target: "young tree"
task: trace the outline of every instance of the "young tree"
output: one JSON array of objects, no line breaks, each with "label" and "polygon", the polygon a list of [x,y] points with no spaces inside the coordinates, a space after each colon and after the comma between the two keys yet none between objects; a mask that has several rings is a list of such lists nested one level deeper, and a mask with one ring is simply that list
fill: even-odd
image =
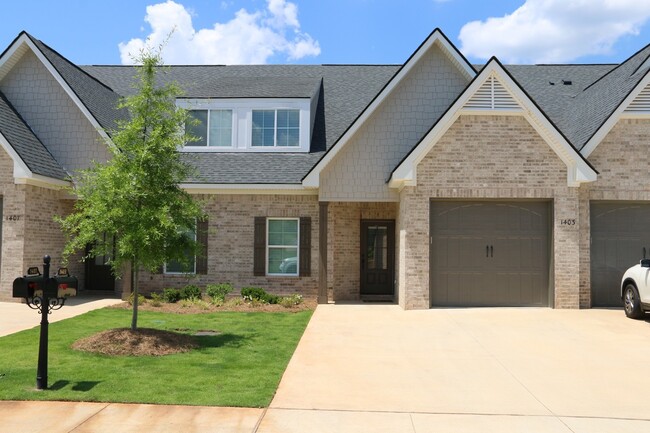
[{"label": "young tree", "polygon": [[133,275],[133,311],[131,329],[137,330],[138,308],[138,276],[141,269],[154,271],[167,261],[187,262],[187,251],[201,255],[200,246],[185,233],[195,230],[196,221],[205,217],[199,203],[178,185],[191,174],[192,169],[180,159],[178,148],[192,138],[183,132],[188,113],[175,106],[175,98],[181,93],[179,88],[172,84],[156,86],[156,74],[160,72],[162,61],[160,53],[141,52],[137,69],[137,93],[124,99],[119,108],[126,108],[130,114],[129,120],[121,122],[112,134],[111,159],[103,164],[95,163],[91,168],[84,170],[75,178],[73,193],[77,195],[73,214],[58,220],[68,238],[64,251],[64,258],[91,245],[90,256],[108,255],[115,275],[120,275],[124,265],[129,264]]}]

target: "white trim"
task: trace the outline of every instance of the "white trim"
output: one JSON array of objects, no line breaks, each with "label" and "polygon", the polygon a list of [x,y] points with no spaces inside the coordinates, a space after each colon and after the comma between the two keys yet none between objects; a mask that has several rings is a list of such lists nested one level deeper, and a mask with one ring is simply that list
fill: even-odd
[{"label": "white trim", "polygon": [[0,132],[0,146],[11,158],[13,162],[13,175],[15,184],[26,184],[53,189],[59,189],[63,187],[67,187],[72,184],[68,181],[60,180],[36,174],[31,171],[26,164],[10,144],[4,135]]},{"label": "white trim", "polygon": [[634,117],[634,113],[623,113],[634,100],[650,83],[650,74],[646,70],[646,74],[643,78],[610,116],[601,126],[583,147],[581,150],[582,155],[587,159],[595,149],[617,123],[619,119],[626,117]]},{"label": "white trim", "polygon": [[463,58],[458,53],[437,28],[414,53],[393,78],[389,82],[380,93],[355,121],[344,134],[325,155],[303,180],[303,185],[308,188],[318,188],[320,183],[320,174],[330,162],[350,140],[372,115],[383,102],[410,72],[412,69],[435,43],[449,56],[455,61],[454,64],[466,75],[468,79],[472,79],[476,74],[470,64]]},{"label": "white trim", "polygon": [[243,194],[252,195],[256,194],[265,195],[318,195],[318,190],[307,189],[299,184],[217,184],[203,183],[199,184],[187,183],[183,183],[179,186],[191,194]]},{"label": "white trim", "polygon": [[[263,98],[213,99],[180,98],[175,101],[178,107],[188,110],[231,110],[233,119],[232,147],[191,146],[180,147],[179,152],[194,153],[241,152],[258,153],[306,153],[310,151],[311,138],[311,103],[309,98]],[[299,114],[299,146],[252,146],[252,114],[253,110],[275,110],[277,117],[277,110],[297,110]],[[276,135],[277,133],[277,121],[276,123]]]},{"label": "white trim", "polygon": [[[266,239],[265,246],[266,250],[265,259],[265,275],[275,277],[299,277],[300,241],[300,218],[296,217],[266,217]],[[296,221],[297,235],[296,245],[277,245],[269,246],[269,222],[272,220],[278,221],[292,220]],[[296,273],[270,273],[268,268],[269,262],[269,252],[270,248],[296,248]]]},{"label": "white trim", "polygon": [[495,76],[518,103],[522,107],[522,111],[512,111],[508,114],[522,115],[540,135],[564,163],[567,167],[567,186],[577,187],[582,183],[596,180],[596,173],[580,156],[577,152],[541,112],[514,81],[510,78],[497,61],[493,58],[483,69],[480,74],[417,146],[394,171],[389,182],[390,187],[400,189],[407,185],[412,186],[417,185],[417,166],[458,118],[462,114],[485,114],[492,115],[502,112],[489,110],[470,110],[466,111],[462,109],[466,102],[471,98],[490,76]]}]

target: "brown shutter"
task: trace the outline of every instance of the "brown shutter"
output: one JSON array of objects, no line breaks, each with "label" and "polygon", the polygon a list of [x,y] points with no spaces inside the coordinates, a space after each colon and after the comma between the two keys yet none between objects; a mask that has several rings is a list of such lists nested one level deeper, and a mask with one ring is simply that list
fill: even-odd
[{"label": "brown shutter", "polygon": [[299,230],[300,237],[299,241],[300,247],[299,258],[300,256],[299,276],[311,276],[311,217],[301,217],[300,220],[300,232]]},{"label": "brown shutter", "polygon": [[255,276],[264,276],[266,273],[266,217],[254,217],[254,268],[253,272]]},{"label": "brown shutter", "polygon": [[205,275],[207,274],[208,266],[208,220],[207,218],[203,220],[197,221],[196,230],[196,240],[200,247],[200,252],[196,258],[196,274]]}]

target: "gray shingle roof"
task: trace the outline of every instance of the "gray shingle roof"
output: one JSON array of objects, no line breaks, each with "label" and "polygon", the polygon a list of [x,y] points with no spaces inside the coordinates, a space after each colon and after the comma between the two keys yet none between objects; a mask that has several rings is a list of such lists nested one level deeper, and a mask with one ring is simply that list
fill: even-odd
[{"label": "gray shingle roof", "polygon": [[40,141],[5,97],[0,91],[0,132],[6,139],[22,160],[33,173],[57,179],[65,180],[68,175]]},{"label": "gray shingle roof", "polygon": [[53,66],[95,118],[102,128],[109,132],[116,128],[118,120],[128,118],[128,113],[125,109],[118,110],[117,106],[121,96],[116,93],[109,87],[92,77],[81,69],[39,40],[28,34],[27,35]]},{"label": "gray shingle roof", "polygon": [[[242,98],[255,96],[263,84],[268,86],[263,95],[280,98],[309,97],[322,85],[316,110],[310,153],[185,153],[182,157],[196,167],[200,175],[189,181],[197,183],[298,183],[338,139],[400,67],[395,65],[248,65],[244,66],[169,66],[163,68],[164,73],[159,75],[161,82],[175,81],[185,92],[184,97]],[[133,92],[132,84],[135,67],[117,66],[83,66],[84,70],[122,95],[127,95]],[[228,83],[237,83],[232,88]]]}]

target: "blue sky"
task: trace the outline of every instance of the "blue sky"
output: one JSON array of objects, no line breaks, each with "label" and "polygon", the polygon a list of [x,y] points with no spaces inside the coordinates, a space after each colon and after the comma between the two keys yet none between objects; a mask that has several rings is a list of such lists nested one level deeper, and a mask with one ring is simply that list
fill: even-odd
[{"label": "blue sky", "polygon": [[130,61],[126,51],[140,48],[148,36],[157,43],[175,26],[176,30],[165,50],[165,63],[403,63],[434,28],[439,27],[472,62],[482,62],[493,54],[506,63],[545,63],[568,62],[604,63],[620,62],[650,42],[650,0],[507,0],[491,1],[469,0],[240,0],[178,0],[174,2],[159,0],[112,0],[108,1],[60,0],[25,0],[3,4],[0,44],[5,48],[21,30],[26,30],[78,64],[117,64]]}]

